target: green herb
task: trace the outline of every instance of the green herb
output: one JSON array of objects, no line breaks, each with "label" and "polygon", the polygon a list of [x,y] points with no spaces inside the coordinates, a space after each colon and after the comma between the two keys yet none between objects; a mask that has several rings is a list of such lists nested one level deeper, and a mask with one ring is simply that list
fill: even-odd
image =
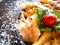
[{"label": "green herb", "polygon": [[57,19],[57,24],[54,26],[56,30],[60,30],[60,19]]},{"label": "green herb", "polygon": [[51,12],[57,16],[57,18],[60,18],[60,13],[55,11]]},{"label": "green herb", "polygon": [[51,31],[51,29],[46,27],[43,22],[43,19],[46,14],[47,11],[48,13],[48,10],[43,10],[40,8],[34,8],[33,11],[34,9],[38,17],[37,18],[37,23],[38,27],[40,30],[41,31],[48,31],[46,32]]},{"label": "green herb", "polygon": [[46,28],[39,29],[43,32],[51,32],[52,31],[51,28],[46,27]]},{"label": "green herb", "polygon": [[33,11],[34,9],[36,13],[38,17],[38,18],[42,18],[46,13],[47,12],[48,12],[47,8],[46,10],[44,10],[40,8],[33,8]]},{"label": "green herb", "polygon": [[60,19],[57,19],[57,22],[60,23]]},{"label": "green herb", "polygon": [[55,30],[60,30],[60,13],[55,11],[51,12],[56,15],[58,19],[57,20],[57,24],[53,27],[55,27]]},{"label": "green herb", "polygon": [[53,11],[55,12],[52,13],[56,15],[58,19],[57,20],[57,24],[54,26],[56,30],[60,30],[60,13],[58,12]]},{"label": "green herb", "polygon": [[38,29],[39,27],[40,31],[47,32],[58,30],[60,30],[60,13],[58,12],[53,11],[49,13],[55,14],[57,17],[58,18],[57,23],[55,26],[49,27],[45,26],[43,22],[43,19],[46,14],[47,11],[48,13],[48,10],[44,10],[40,8],[33,8],[33,11],[34,9],[37,15],[37,21]]},{"label": "green herb", "polygon": [[55,27],[56,30],[60,30],[60,25],[56,26]]}]

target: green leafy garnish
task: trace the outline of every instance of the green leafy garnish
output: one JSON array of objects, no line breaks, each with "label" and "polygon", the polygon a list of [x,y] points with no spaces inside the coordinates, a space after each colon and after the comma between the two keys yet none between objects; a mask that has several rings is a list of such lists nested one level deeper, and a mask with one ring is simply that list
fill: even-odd
[{"label": "green leafy garnish", "polygon": [[56,30],[60,30],[60,25],[56,26],[55,27]]},{"label": "green leafy garnish", "polygon": [[[44,10],[40,8],[33,8],[33,11],[34,9],[37,15],[37,21],[38,29],[39,27],[40,31],[47,32],[58,30],[60,30],[60,13],[59,12],[51,11],[53,12],[48,12],[48,10]],[[58,23],[54,26],[50,27],[45,26],[43,22],[44,17],[46,14],[46,12],[51,13],[56,15],[58,19],[57,22]]]},{"label": "green leafy garnish", "polygon": [[57,18],[60,18],[60,13],[55,11],[51,12],[57,16]]},{"label": "green leafy garnish", "polygon": [[39,29],[43,32],[51,32],[51,28],[46,27],[46,28]]},{"label": "green leafy garnish", "polygon": [[[43,10],[40,8],[34,8],[35,11],[38,17],[37,18],[37,22],[38,28],[42,31],[47,31],[47,32],[52,30],[50,28],[46,28],[46,27],[43,22],[43,19],[47,11],[48,13],[48,10]],[[49,30],[48,31],[48,29],[49,29]]]},{"label": "green leafy garnish", "polygon": [[55,30],[60,30],[60,13],[55,11],[51,12],[56,15],[58,19],[57,20],[57,24],[53,27],[55,27]]}]

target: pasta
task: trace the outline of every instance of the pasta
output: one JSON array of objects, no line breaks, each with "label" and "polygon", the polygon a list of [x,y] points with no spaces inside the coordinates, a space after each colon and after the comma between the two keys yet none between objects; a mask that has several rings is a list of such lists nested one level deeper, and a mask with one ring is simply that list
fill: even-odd
[{"label": "pasta", "polygon": [[42,45],[49,40],[51,36],[51,32],[44,32],[43,34],[37,42],[31,45]]},{"label": "pasta", "polygon": [[60,39],[54,38],[53,43],[52,41],[52,45],[60,45]]},{"label": "pasta", "polygon": [[[20,32],[21,32],[22,35],[22,37],[24,41],[28,42],[28,43],[31,43],[31,45],[57,45],[57,44],[60,45],[60,31],[58,29],[60,29],[60,28],[57,29],[57,28],[55,28],[56,23],[55,25],[52,26],[51,27],[49,27],[44,24],[44,20],[43,20],[46,13],[49,14],[49,12],[46,12],[46,10],[43,10],[41,9],[37,6],[33,4],[32,5],[29,4],[24,7],[25,11],[21,11],[21,16],[20,16],[20,19],[18,20],[18,27]],[[49,1],[43,3],[49,3]],[[58,26],[60,25],[60,22],[58,23],[59,25]],[[50,4],[53,4],[53,3],[50,3]],[[43,0],[41,0],[43,2]],[[46,0],[44,0],[44,1],[46,1]],[[49,17],[48,15],[47,17]],[[53,21],[55,21],[54,19]],[[51,22],[52,24],[53,22]],[[57,11],[60,12],[60,11]],[[50,20],[51,21],[52,19]],[[38,22],[38,21],[40,21]],[[43,22],[41,23],[41,22]],[[39,27],[41,27],[39,28]],[[52,27],[54,27],[52,28]],[[41,30],[43,30],[41,31]],[[50,13],[51,13],[51,12]],[[59,17],[59,16],[58,16]],[[56,18],[55,19],[56,19]],[[48,20],[48,19],[47,19]],[[47,22],[48,23],[48,22]],[[50,22],[49,23],[50,23]],[[42,31],[43,31],[43,32]]]},{"label": "pasta", "polygon": [[[30,20],[31,16],[29,19],[24,20],[23,14],[22,17],[20,20],[20,22],[18,26],[19,29],[22,34],[22,36],[24,40],[25,41],[26,41],[30,43],[32,43],[36,42],[41,34],[39,29],[37,27],[35,23],[35,19],[34,21],[35,18],[31,20],[31,18]],[[31,21],[31,22],[30,23],[30,21]],[[34,22],[34,23],[33,24],[33,22]],[[28,25],[27,26],[27,24],[28,24]]]}]

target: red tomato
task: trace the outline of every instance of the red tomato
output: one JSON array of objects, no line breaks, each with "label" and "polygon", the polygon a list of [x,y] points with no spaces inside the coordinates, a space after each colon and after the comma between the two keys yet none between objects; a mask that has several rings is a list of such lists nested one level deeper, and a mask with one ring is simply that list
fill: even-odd
[{"label": "red tomato", "polygon": [[57,20],[57,19],[56,15],[50,14],[46,14],[44,18],[44,24],[49,27],[54,26],[56,24]]}]

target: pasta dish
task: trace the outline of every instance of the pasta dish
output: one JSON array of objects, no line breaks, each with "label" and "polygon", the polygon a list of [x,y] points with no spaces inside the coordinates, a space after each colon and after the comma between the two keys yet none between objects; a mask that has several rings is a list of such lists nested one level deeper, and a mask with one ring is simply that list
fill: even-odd
[{"label": "pasta dish", "polygon": [[[60,45],[60,7],[56,5],[59,5],[60,3],[56,1],[52,1],[42,0],[39,2],[43,2],[41,4],[45,6],[42,8],[38,5],[34,4],[29,4],[25,5],[23,11],[22,9],[20,19],[18,19],[18,26],[19,30],[21,33],[23,40],[27,42],[31,45]],[[50,8],[48,9],[42,9],[45,7]],[[49,11],[49,9],[50,9],[50,10]],[[51,12],[51,10],[52,10],[52,11]]]}]

